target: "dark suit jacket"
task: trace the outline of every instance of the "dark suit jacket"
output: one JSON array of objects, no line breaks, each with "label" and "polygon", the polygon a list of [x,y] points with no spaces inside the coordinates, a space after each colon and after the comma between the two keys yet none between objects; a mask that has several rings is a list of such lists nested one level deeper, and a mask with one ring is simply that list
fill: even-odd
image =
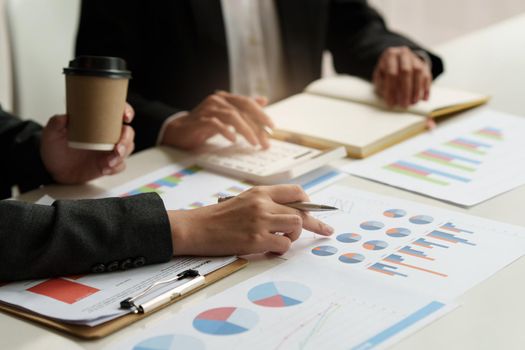
[{"label": "dark suit jacket", "polygon": [[0,164],[3,164],[4,170],[0,172],[0,199],[11,197],[11,189],[15,184],[19,187],[21,192],[33,189],[41,185],[50,183],[52,180],[45,168],[40,157],[40,140],[42,127],[31,121],[22,121],[10,115],[3,111],[0,105]]},{"label": "dark suit jacket", "polygon": [[[125,198],[117,198],[73,201],[67,200],[57,201],[51,206],[38,205],[9,200],[0,200],[0,281],[8,281],[93,272],[100,272],[140,266],[144,264],[163,262],[169,260],[172,255],[172,247],[170,225],[161,199],[156,193]],[[2,195],[8,196],[12,185],[21,184],[30,189],[51,181],[40,158],[40,125],[29,121],[22,121],[0,110],[0,162],[5,166],[0,174]]]},{"label": "dark suit jacket", "polygon": [[[206,96],[218,89],[229,90],[229,71],[226,40],[220,0],[187,0],[165,1],[137,0],[84,0],[77,40],[77,54],[118,56],[126,59],[133,74],[128,99],[136,111],[135,123],[137,150],[153,145],[164,119],[177,111],[192,109]],[[287,88],[290,95],[302,91],[307,84],[320,77],[323,51],[330,50],[333,56],[335,68],[339,72],[370,79],[379,56],[386,47],[405,45],[413,49],[422,48],[408,39],[388,30],[379,14],[367,5],[366,0],[275,0],[279,19],[285,60]],[[432,63],[433,77],[438,76],[443,71],[442,61],[428,51]]]}]

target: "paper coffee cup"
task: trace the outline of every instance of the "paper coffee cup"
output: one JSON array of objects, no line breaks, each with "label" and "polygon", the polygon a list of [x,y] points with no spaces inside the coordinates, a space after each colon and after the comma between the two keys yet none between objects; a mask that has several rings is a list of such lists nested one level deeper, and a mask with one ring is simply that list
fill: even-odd
[{"label": "paper coffee cup", "polygon": [[112,150],[120,138],[123,121],[123,115],[127,93],[128,84],[131,74],[126,68],[126,63],[123,59],[115,57],[89,56],[80,56],[69,62],[69,67],[63,69],[66,79],[66,103],[68,118],[68,145],[74,148],[105,151]]}]

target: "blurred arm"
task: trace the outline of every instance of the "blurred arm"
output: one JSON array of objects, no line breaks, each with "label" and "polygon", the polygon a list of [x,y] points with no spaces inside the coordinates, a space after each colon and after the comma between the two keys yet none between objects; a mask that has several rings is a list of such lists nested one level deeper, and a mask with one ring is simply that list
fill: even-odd
[{"label": "blurred arm", "polygon": [[414,51],[421,50],[427,53],[430,59],[433,79],[443,72],[443,64],[440,58],[411,40],[388,29],[382,17],[363,0],[332,0],[329,19],[329,29],[327,33],[327,47],[333,54],[335,68],[337,72],[355,75],[367,80],[372,80],[372,74],[380,56],[389,47],[405,46]]}]

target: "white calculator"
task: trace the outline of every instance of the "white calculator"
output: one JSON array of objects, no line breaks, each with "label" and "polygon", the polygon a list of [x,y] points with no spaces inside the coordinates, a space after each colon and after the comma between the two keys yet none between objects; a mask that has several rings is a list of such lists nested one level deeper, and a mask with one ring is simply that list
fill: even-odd
[{"label": "white calculator", "polygon": [[204,168],[260,184],[272,184],[281,183],[302,175],[325,165],[331,161],[346,156],[346,151],[343,146],[326,150],[321,150],[274,139],[270,139],[270,147],[264,151],[259,147],[253,147],[240,136],[235,144],[225,139],[220,134],[207,141],[206,146],[199,150],[196,163]]}]

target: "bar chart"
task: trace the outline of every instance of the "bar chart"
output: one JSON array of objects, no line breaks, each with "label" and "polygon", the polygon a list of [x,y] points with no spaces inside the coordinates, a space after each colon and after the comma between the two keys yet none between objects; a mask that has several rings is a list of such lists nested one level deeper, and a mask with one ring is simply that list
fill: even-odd
[{"label": "bar chart", "polygon": [[[299,248],[284,258],[295,257],[302,258],[307,266],[319,263],[326,267],[337,269],[344,276],[354,276],[351,274],[364,274],[368,277],[403,288],[413,288],[425,293],[437,293],[444,296],[459,295],[471,286],[486,278],[499,268],[506,266],[510,258],[514,259],[522,256],[522,250],[525,245],[525,232],[521,238],[511,233],[505,224],[488,220],[458,212],[407,201],[394,197],[389,197],[335,185],[313,195],[311,200],[319,203],[332,202],[337,199],[350,199],[354,202],[352,211],[328,217],[326,223],[333,227],[336,233],[330,237],[320,237],[316,239],[309,235],[302,237],[295,244]],[[356,242],[357,234],[361,238]]]},{"label": "bar chart", "polygon": [[492,145],[487,143],[474,140],[470,138],[460,137],[447,142],[444,145],[448,147],[475,154],[480,155],[485,155],[492,147]]},{"label": "bar chart", "polygon": [[182,164],[174,164],[157,170],[149,174],[136,179],[114,189],[108,196],[114,196],[125,197],[145,193],[154,192],[159,194],[168,210],[180,210],[195,209],[217,203],[219,198],[223,197],[236,196],[254,186],[251,183],[223,176],[219,174],[212,173],[194,165],[184,163]]},{"label": "bar chart", "polygon": [[489,126],[474,132],[475,135],[494,140],[502,141],[503,139],[503,134],[501,129]]},{"label": "bar chart", "polygon": [[414,162],[401,160],[385,166],[384,169],[421,180],[438,185],[445,186],[450,185],[451,181],[450,180],[466,183],[470,182],[472,179],[468,177],[457,175],[453,173],[435,168],[418,164]]},{"label": "bar chart", "polygon": [[432,131],[428,132],[383,151],[364,160],[346,165],[345,170],[355,175],[418,193],[464,206],[472,206],[521,185],[525,184],[525,173],[521,170],[525,160],[525,153],[515,151],[525,148],[525,139],[522,135],[525,131],[525,118],[491,110],[484,110],[462,118],[456,123],[445,122]]},{"label": "bar chart", "polygon": [[479,160],[466,157],[455,154],[454,153],[446,152],[431,148],[423,151],[414,155],[418,158],[424,159],[428,161],[449,167],[466,171],[471,172],[477,171],[475,166],[481,165],[479,164],[483,163]]},{"label": "bar chart", "polygon": [[203,169],[197,166],[191,166],[175,172],[163,177],[122,194],[119,196],[124,197],[145,193],[154,192],[160,194],[164,193],[177,186],[183,181],[185,177],[193,175],[197,173]]},{"label": "bar chart", "polygon": [[[437,249],[446,252],[459,245],[464,245],[474,247],[477,245],[472,240],[475,235],[473,230],[462,228],[453,222],[447,221],[430,230],[420,237],[412,241],[383,258],[378,262],[368,267],[368,270],[381,273],[385,275],[392,276],[408,277],[415,273],[424,274],[441,277],[448,277],[448,274],[439,270],[440,262],[438,256],[443,260],[447,259],[447,255],[439,254],[432,254]],[[385,232],[396,232],[400,229],[390,229]]]}]

